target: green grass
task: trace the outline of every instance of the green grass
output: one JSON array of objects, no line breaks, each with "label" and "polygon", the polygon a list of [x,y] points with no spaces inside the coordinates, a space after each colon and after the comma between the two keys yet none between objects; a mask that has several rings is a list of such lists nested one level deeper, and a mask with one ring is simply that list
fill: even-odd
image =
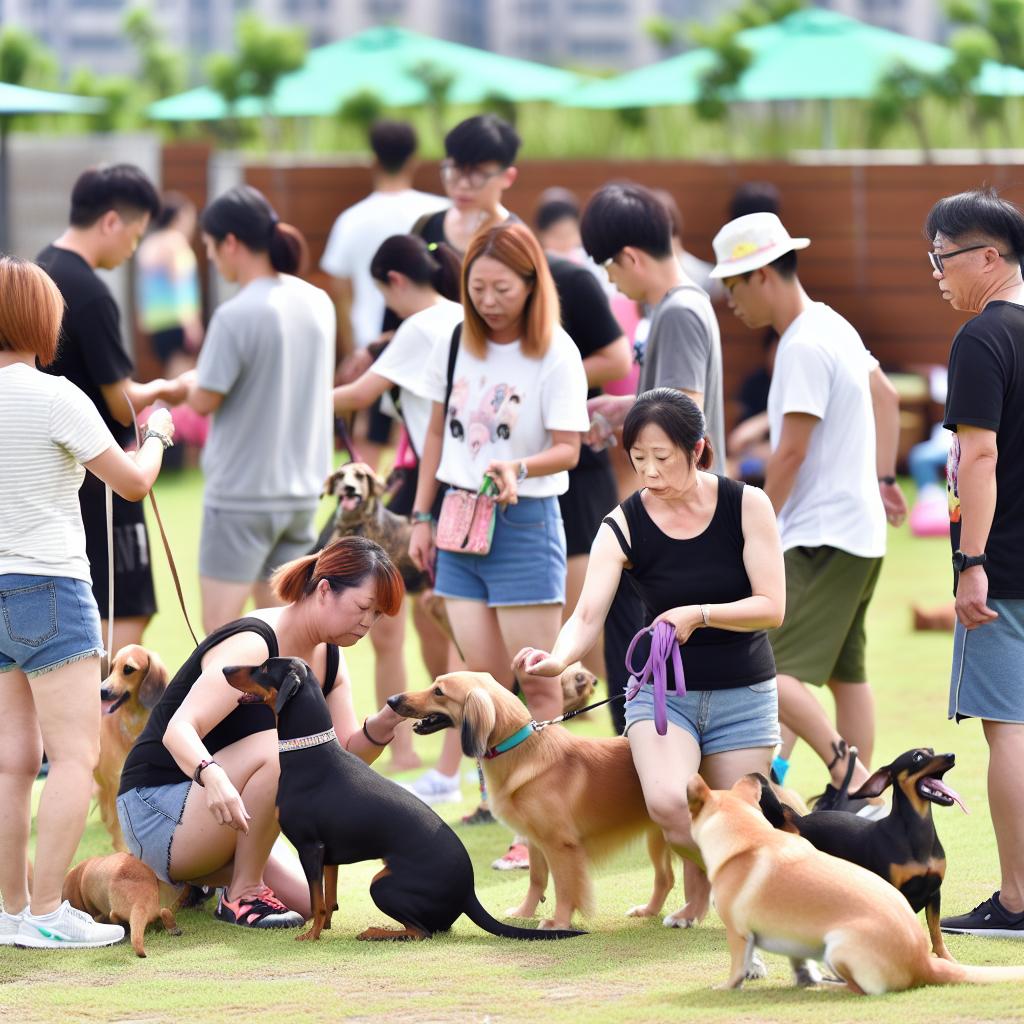
[{"label": "green grass", "polygon": [[[695,931],[668,931],[656,921],[626,919],[623,910],[647,899],[652,873],[640,848],[604,864],[596,873],[597,913],[585,923],[592,934],[562,943],[513,943],[483,934],[463,917],[449,935],[419,944],[362,944],[353,939],[365,926],[386,923],[367,895],[367,884],[378,866],[370,863],[341,868],[340,911],[319,944],[295,943],[293,933],[252,933],[213,922],[210,909],[180,913],[181,938],[153,930],[147,937],[148,959],[136,959],[128,945],[64,954],[4,949],[0,954],[0,1021],[48,1024],[56,1020],[158,1022],[239,1021],[270,1013],[275,1022],[395,1021],[400,1022],[551,1022],[557,1024],[670,1021],[914,1022],[1024,1020],[1020,987],[1007,985],[918,991],[868,1000],[828,991],[803,992],[790,989],[787,961],[768,955],[770,977],[737,993],[712,990],[727,974],[728,958],[722,926],[714,914]],[[949,591],[948,543],[913,539],[904,531],[890,533],[891,548],[869,619],[869,666],[879,705],[878,762],[917,744],[957,752],[959,764],[949,778],[973,813],[938,809],[935,816],[950,863],[943,891],[946,910],[963,911],[989,895],[999,880],[995,846],[985,800],[985,748],[977,722],[955,727],[945,717],[950,637],[910,632],[910,602],[943,602]],[[194,620],[199,612],[195,573],[201,497],[197,473],[161,479],[157,492]],[[508,842],[501,825],[459,830],[476,865],[480,900],[497,916],[520,900],[526,885],[525,872],[497,873],[487,867]],[[146,637],[172,667],[180,663],[191,647],[161,554],[155,557],[162,610]],[[950,951],[964,962],[1010,964],[1024,960],[1024,946],[1011,942],[949,937]],[[348,652],[360,716],[373,710],[371,650],[366,643]],[[820,788],[822,771],[806,748],[798,748],[789,782],[806,795]],[[108,851],[107,835],[94,813],[79,850],[80,858]],[[590,715],[579,731],[594,735],[610,732],[603,709]],[[442,809],[452,822],[472,805],[473,787],[465,784],[465,805]],[[410,685],[423,685],[424,674],[408,644]],[[418,741],[428,759],[438,752],[439,737]],[[679,886],[670,903],[681,904]]]}]

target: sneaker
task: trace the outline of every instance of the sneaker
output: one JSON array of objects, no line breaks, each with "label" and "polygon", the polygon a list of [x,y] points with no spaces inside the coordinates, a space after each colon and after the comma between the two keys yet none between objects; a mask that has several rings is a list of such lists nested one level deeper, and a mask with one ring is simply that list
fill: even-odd
[{"label": "sneaker", "polygon": [[813,803],[812,808],[813,812],[826,811],[834,811],[852,813],[870,820],[877,820],[888,815],[889,808],[885,801],[874,802],[865,798],[850,798],[845,792],[827,783],[824,791]]},{"label": "sneaker", "polygon": [[941,919],[941,930],[946,933],[1005,938],[1024,939],[1024,913],[1012,914],[1003,907],[999,900],[998,890],[993,896],[981,903],[970,912],[960,915]]},{"label": "sneaker", "polygon": [[68,901],[64,901],[56,910],[48,914],[36,916],[27,911],[23,912],[13,944],[20,948],[94,948],[112,945],[122,940],[125,934],[124,929],[119,925],[97,923],[85,912],[72,907]]},{"label": "sneaker", "polygon": [[405,789],[412,793],[428,805],[433,805],[445,803],[459,803],[462,799],[459,777],[457,772],[454,776],[446,775],[435,769],[429,769],[412,783],[398,783]]},{"label": "sneaker", "polygon": [[226,890],[221,890],[214,917],[226,923],[255,928],[290,928],[299,927],[304,924],[304,918],[298,912],[290,910],[276,897],[270,887],[264,885],[254,897],[243,897],[233,901],[226,899]]},{"label": "sneaker", "polygon": [[23,913],[12,915],[0,910],[0,946],[6,946],[14,944],[15,939]]},{"label": "sneaker", "polygon": [[495,824],[497,820],[489,809],[479,805],[472,813],[461,817],[461,824],[468,826]]},{"label": "sneaker", "polygon": [[492,863],[491,867],[496,870],[503,871],[518,869],[529,869],[529,857],[528,846],[521,842],[514,842],[503,856]]}]

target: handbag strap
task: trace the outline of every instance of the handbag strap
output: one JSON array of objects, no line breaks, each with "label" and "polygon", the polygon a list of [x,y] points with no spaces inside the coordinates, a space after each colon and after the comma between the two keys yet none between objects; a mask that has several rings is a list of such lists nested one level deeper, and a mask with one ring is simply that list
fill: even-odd
[{"label": "handbag strap", "polygon": [[447,367],[446,390],[444,405],[444,412],[446,418],[454,385],[454,376],[463,325],[460,323],[455,326],[450,342],[448,363]]}]

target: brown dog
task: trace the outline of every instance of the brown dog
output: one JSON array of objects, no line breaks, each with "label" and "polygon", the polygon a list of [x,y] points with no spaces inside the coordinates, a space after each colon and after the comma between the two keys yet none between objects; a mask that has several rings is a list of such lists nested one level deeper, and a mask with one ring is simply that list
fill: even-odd
[{"label": "brown dog", "polygon": [[730,977],[723,987],[740,988],[755,947],[789,956],[798,970],[809,960],[822,960],[858,994],[879,994],[931,984],[1024,980],[1024,967],[969,967],[931,956],[927,939],[906,899],[887,881],[857,865],[818,851],[805,838],[774,829],[760,810],[761,783],[757,775],[744,776],[728,791],[711,791],[699,775],[692,776],[686,788],[694,838],[706,863],[716,909],[724,923],[731,956]]},{"label": "brown dog", "polygon": [[102,697],[113,702],[102,717],[99,761],[94,772],[101,818],[111,836],[114,850],[126,850],[116,810],[116,801],[122,767],[129,751],[148,720],[150,712],[159,700],[167,686],[168,672],[157,654],[138,645],[128,645],[117,652],[108,677],[103,683]]},{"label": "brown dog", "polygon": [[511,827],[528,838],[530,850],[530,886],[525,900],[509,916],[532,917],[543,897],[550,872],[554,880],[556,903],[554,915],[540,926],[567,930],[576,911],[586,914],[593,906],[588,864],[633,839],[645,834],[656,877],[649,903],[630,912],[633,917],[658,915],[674,883],[669,850],[660,829],[651,822],[626,738],[580,738],[558,725],[528,734],[520,744],[493,757],[488,752],[529,726],[530,715],[523,703],[486,673],[459,672],[440,676],[430,688],[389,698],[390,706],[405,717],[419,719],[413,730],[423,735],[451,727],[461,729],[462,747],[467,756],[482,758],[483,770],[495,814]]},{"label": "brown dog", "polygon": [[64,879],[62,896],[73,906],[88,913],[96,920],[129,926],[131,944],[137,956],[146,957],[143,940],[146,927],[160,919],[169,934],[180,935],[173,912],[160,906],[160,889],[157,877],[148,866],[126,853],[116,853],[107,856],[90,858],[76,865]]}]

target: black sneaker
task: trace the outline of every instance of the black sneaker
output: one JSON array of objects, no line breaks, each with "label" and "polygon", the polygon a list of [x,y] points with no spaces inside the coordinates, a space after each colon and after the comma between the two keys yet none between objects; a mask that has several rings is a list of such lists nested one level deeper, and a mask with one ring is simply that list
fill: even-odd
[{"label": "black sneaker", "polygon": [[1024,939],[1024,913],[1014,915],[1007,911],[999,901],[999,891],[969,912],[961,915],[941,918],[941,931],[953,934],[965,934],[998,938]]},{"label": "black sneaker", "polygon": [[221,890],[214,916],[218,920],[231,924],[254,928],[289,928],[298,927],[304,924],[304,918],[298,912],[289,910],[274,894],[270,887],[264,885],[254,897],[244,897],[231,901],[226,898],[226,890]]},{"label": "black sneaker", "polygon": [[479,806],[472,813],[461,817],[461,824],[468,826],[496,824],[497,820],[489,809]]}]

